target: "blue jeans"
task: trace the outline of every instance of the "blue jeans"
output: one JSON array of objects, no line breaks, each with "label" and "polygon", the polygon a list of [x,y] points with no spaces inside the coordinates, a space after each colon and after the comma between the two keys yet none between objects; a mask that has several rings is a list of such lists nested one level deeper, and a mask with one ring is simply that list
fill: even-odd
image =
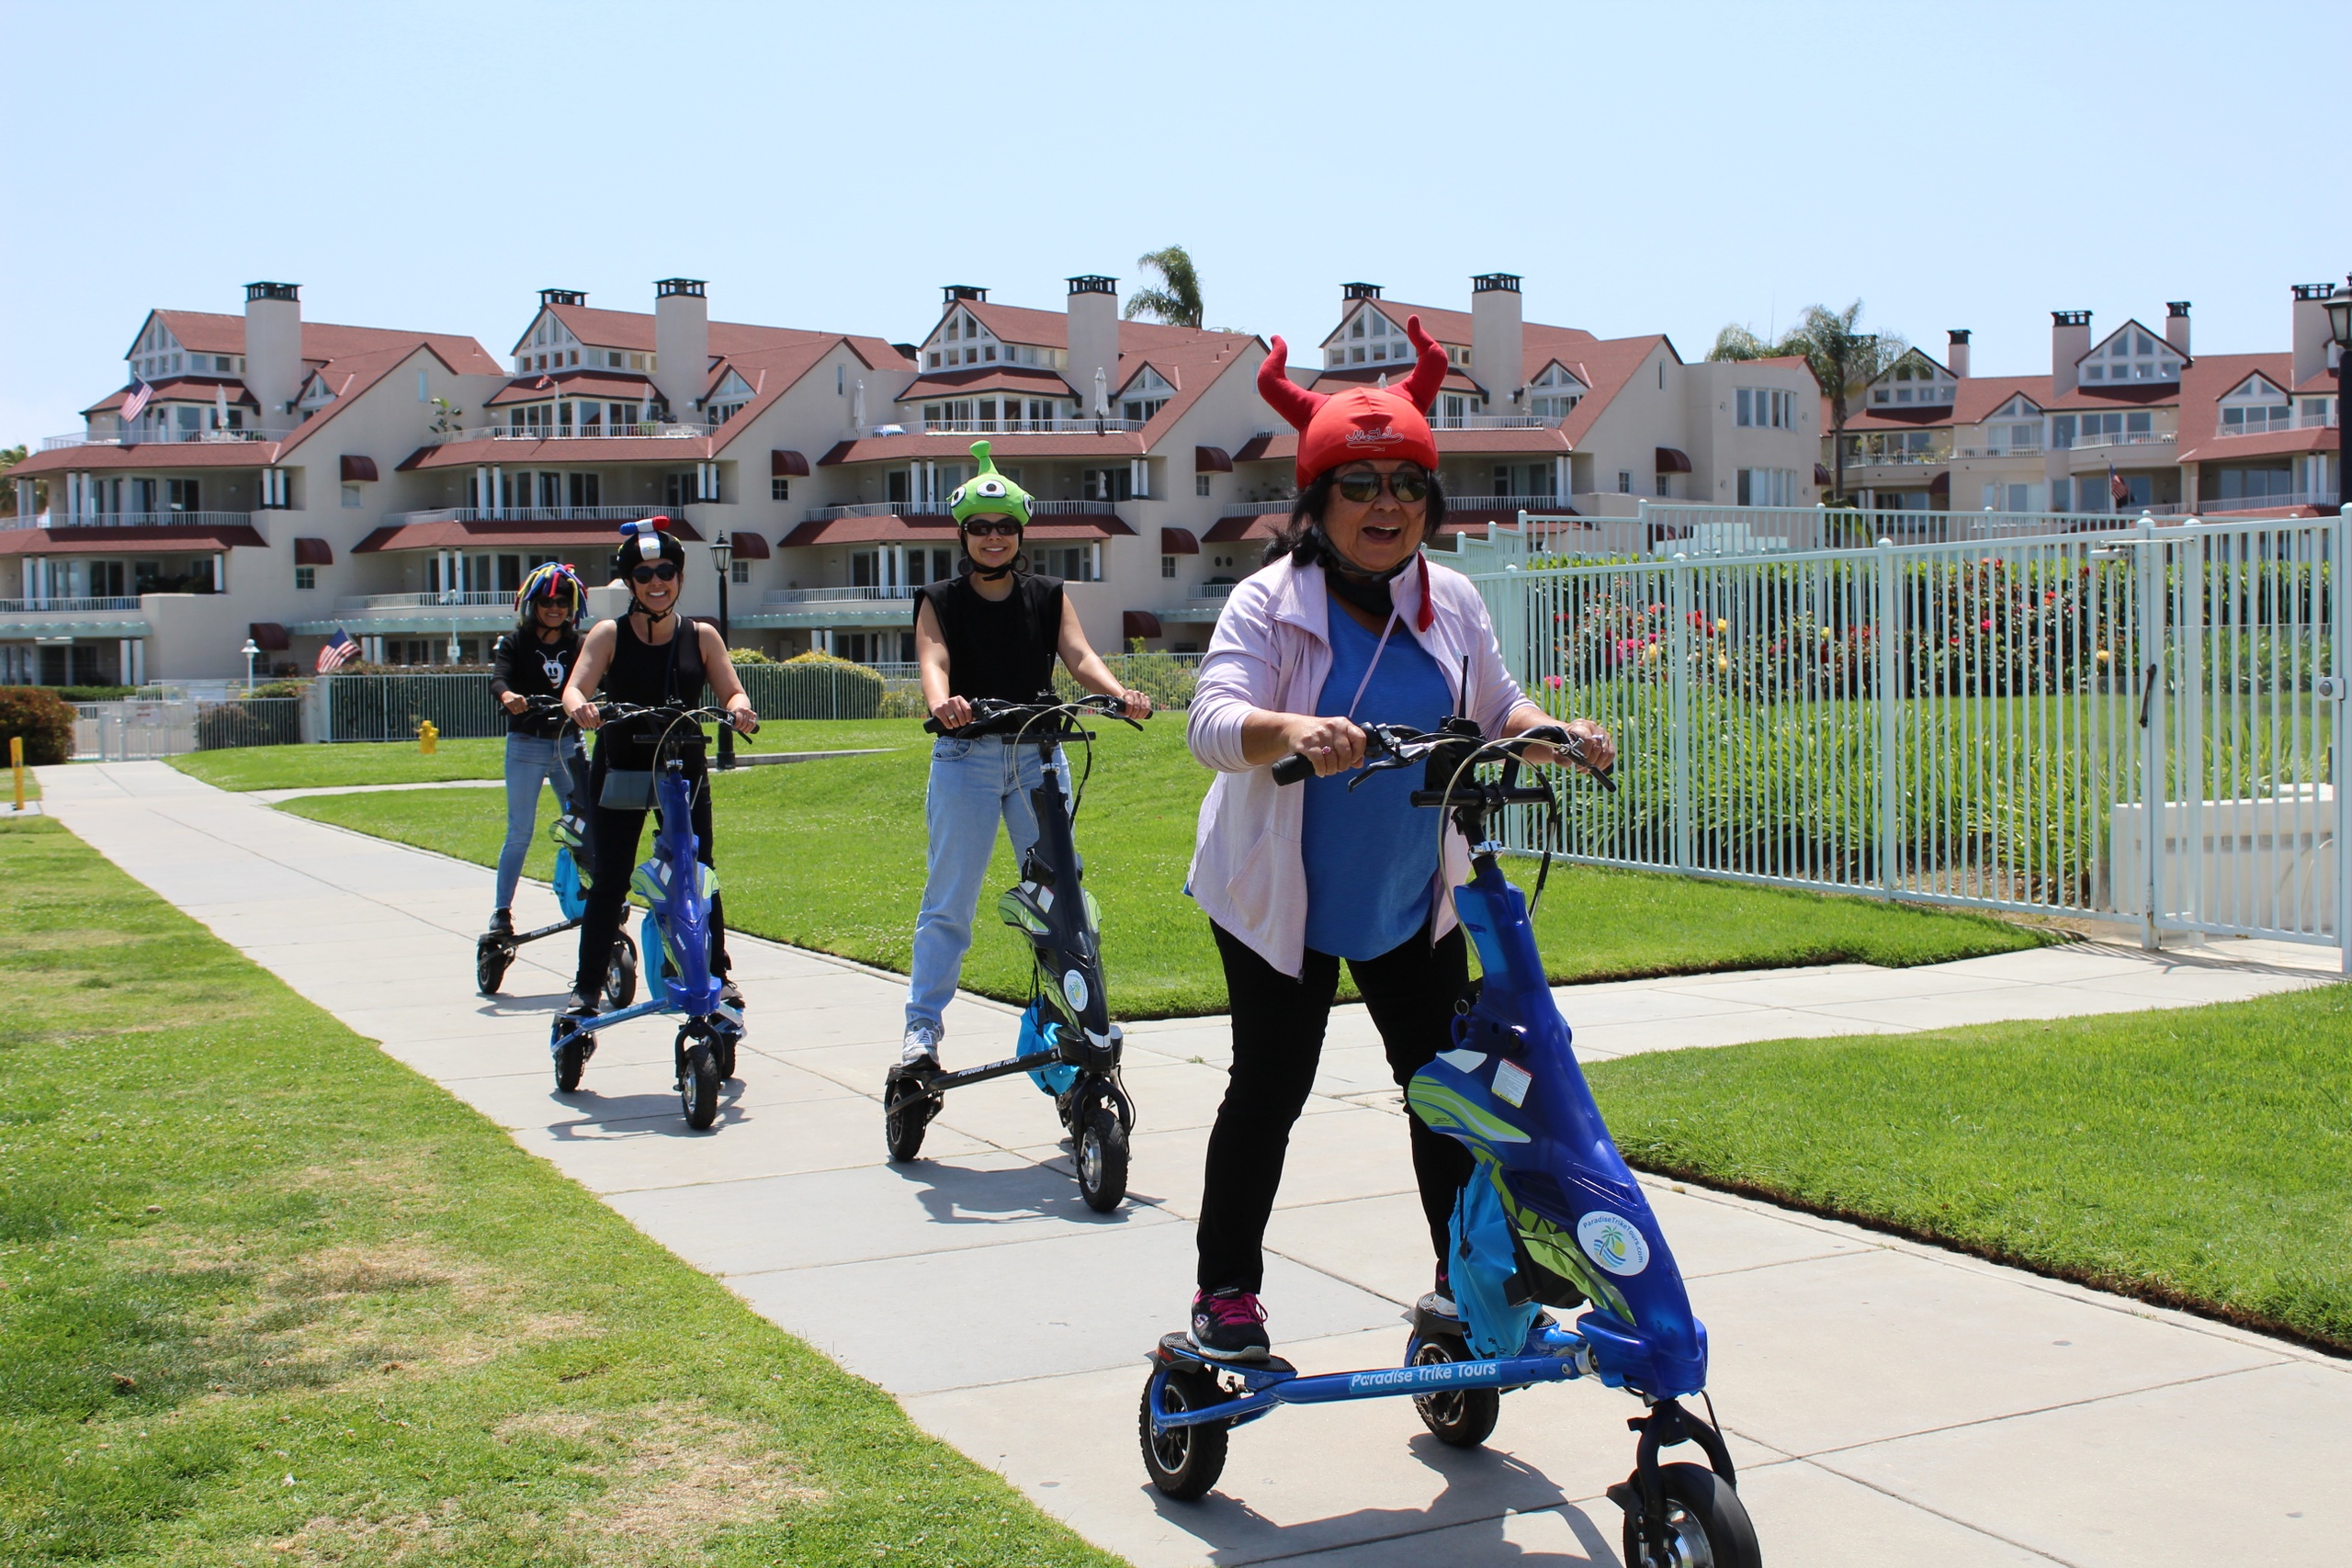
[{"label": "blue jeans", "polygon": [[[974,740],[938,739],[934,745],[927,793],[928,874],[913,942],[906,1017],[909,1030],[922,1024],[943,1032],[943,1013],[956,989],[963,960],[969,948],[978,899],[1001,820],[1010,835],[1017,862],[1036,840],[1038,829],[1028,794],[1041,784],[1045,765],[1039,746],[1013,746],[997,738]],[[1066,796],[1070,786],[1067,761],[1057,748],[1052,761]]]},{"label": "blue jeans", "polygon": [[497,865],[495,909],[510,909],[536,827],[541,784],[551,784],[557,792],[560,809],[569,810],[573,774],[568,769],[580,763],[578,743],[544,739],[511,734],[507,737],[504,761],[508,828]]}]

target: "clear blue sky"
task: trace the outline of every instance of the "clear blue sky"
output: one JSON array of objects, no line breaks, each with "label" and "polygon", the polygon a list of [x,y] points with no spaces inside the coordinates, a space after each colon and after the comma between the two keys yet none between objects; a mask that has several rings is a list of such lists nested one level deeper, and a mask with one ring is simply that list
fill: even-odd
[{"label": "clear blue sky", "polygon": [[1381,282],[1392,298],[1464,309],[1472,272],[1522,273],[1529,317],[1611,334],[1663,330],[1693,359],[1726,321],[1781,326],[1806,302],[1865,300],[1867,321],[1941,352],[1946,327],[1974,328],[1977,374],[2045,370],[2050,309],[2092,309],[2097,330],[2191,299],[2199,351],[2284,349],[2290,283],[2343,278],[2352,258],[2343,155],[2347,7],[2310,4],[1613,5],[1159,4],[511,6],[0,3],[6,43],[10,240],[0,251],[0,445],[78,428],[75,411],[118,385],[121,355],[149,306],[238,311],[246,280],[298,280],[311,319],[467,333],[503,354],[546,285],[587,288],[594,304],[648,310],[654,277],[704,276],[718,318],[914,338],[932,321],[943,282],[980,283],[1001,302],[1057,306],[1068,274],[1107,271],[1132,286],[1140,252],[1179,241],[1199,262],[1211,323],[1314,343],[1329,327],[1341,280]]}]

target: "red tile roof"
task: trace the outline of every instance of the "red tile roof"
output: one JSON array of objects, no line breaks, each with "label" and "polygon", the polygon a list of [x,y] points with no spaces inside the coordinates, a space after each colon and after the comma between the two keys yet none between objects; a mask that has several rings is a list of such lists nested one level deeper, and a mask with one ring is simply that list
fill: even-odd
[{"label": "red tile roof", "polygon": [[640,400],[654,389],[650,378],[640,374],[603,370],[571,370],[534,374],[514,378],[486,400],[484,406],[498,406],[564,397],[626,398]]},{"label": "red tile roof", "polygon": [[[215,388],[226,389],[229,403],[259,409],[258,401],[239,379],[224,378],[190,377],[162,378],[151,383],[153,400],[157,402],[189,401],[210,404],[216,400]],[[131,394],[132,388],[127,384],[82,412],[84,415],[112,411],[120,407]]]},{"label": "red tile roof", "polygon": [[[500,368],[475,340],[466,335],[351,326],[305,321],[301,330],[301,353],[305,363],[316,367],[345,356],[407,347],[421,342],[432,344],[452,368],[461,374],[498,374]],[[176,340],[191,352],[238,355],[245,354],[243,315],[156,310],[142,323],[133,341],[144,335],[148,321],[160,319]]]},{"label": "red tile roof", "polygon": [[[619,537],[615,525],[604,522],[484,520],[424,522],[379,526],[354,547],[354,554],[411,549],[493,547],[526,548],[543,546],[596,546],[610,550],[617,547]],[[703,536],[683,519],[673,517],[671,531],[683,541],[701,542]]]},{"label": "red tile roof", "polygon": [[[994,459],[1030,457],[1099,457],[1108,460],[1122,460],[1148,454],[1144,432],[995,434],[988,436]],[[839,442],[817,460],[819,466],[918,458],[953,461],[967,455],[975,436],[969,434],[912,433],[904,435],[858,438]]]},{"label": "red tile roof", "polygon": [[173,548],[203,550],[267,547],[263,536],[253,527],[234,525],[177,527],[167,525],[115,527],[70,525],[53,528],[0,529],[0,556],[131,553]]},{"label": "red tile roof", "polygon": [[923,372],[899,395],[898,401],[908,402],[930,397],[967,396],[985,391],[1010,390],[1035,396],[1069,398],[1078,394],[1057,371],[1031,367],[985,365],[947,370]]},{"label": "red tile roof", "polygon": [[471,468],[480,465],[536,465],[541,458],[566,463],[696,462],[709,459],[714,454],[709,437],[687,436],[665,438],[586,437],[537,439],[523,437],[469,440],[420,448],[396,466],[399,471]]},{"label": "red tile roof", "polygon": [[10,478],[28,478],[71,471],[105,471],[256,468],[274,464],[282,444],[265,441],[210,443],[148,443],[127,446],[95,445],[61,448],[33,454],[9,470]]}]

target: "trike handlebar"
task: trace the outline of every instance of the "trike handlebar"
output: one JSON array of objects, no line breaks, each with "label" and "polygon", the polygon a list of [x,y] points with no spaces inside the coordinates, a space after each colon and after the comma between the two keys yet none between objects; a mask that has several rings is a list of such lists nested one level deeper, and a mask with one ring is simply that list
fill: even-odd
[{"label": "trike handlebar", "polygon": [[925,732],[959,740],[1006,735],[1017,743],[1047,744],[1077,737],[1076,722],[1089,716],[1109,716],[1140,728],[1127,714],[1125,702],[1116,697],[1090,694],[1071,701],[1014,704],[987,697],[971,700],[972,718],[966,725],[950,729],[934,717],[924,720]]},{"label": "trike handlebar", "polygon": [[[1425,732],[1400,726],[1366,725],[1365,773],[1394,769],[1435,757],[1458,766],[1474,757],[1504,761],[1508,765],[1498,803],[1541,803],[1550,800],[1549,788],[1517,784],[1517,769],[1528,747],[1543,745],[1562,752],[1612,794],[1618,788],[1608,770],[1583,768],[1584,739],[1555,725],[1542,725],[1512,737],[1489,740],[1485,739],[1464,727]],[[1313,761],[1295,752],[1277,761],[1271,769],[1277,785],[1294,784],[1315,775]],[[1415,790],[1412,802],[1416,807],[1451,805],[1445,789]]]}]

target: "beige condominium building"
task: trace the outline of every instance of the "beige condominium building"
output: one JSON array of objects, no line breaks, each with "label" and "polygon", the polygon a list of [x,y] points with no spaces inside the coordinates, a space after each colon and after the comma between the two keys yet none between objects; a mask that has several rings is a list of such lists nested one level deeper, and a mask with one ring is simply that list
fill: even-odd
[{"label": "beige condominium building", "polygon": [[[1727,505],[1812,505],[1819,496],[1819,389],[1801,359],[1686,363],[1662,333],[1605,340],[1580,329],[1524,321],[1519,275],[1494,272],[1472,277],[1469,311],[1389,301],[1376,284],[1343,284],[1339,321],[1320,344],[1320,367],[1293,374],[1320,390],[1405,376],[1414,361],[1406,329],[1412,316],[1446,349],[1450,367],[1431,417],[1448,504],[1447,533],[1477,532],[1525,512],[1594,519],[1633,516],[1643,499]],[[1297,441],[1285,427],[1250,444],[1235,456],[1249,497],[1228,509],[1209,535],[1214,564],[1227,572],[1255,564],[1255,545],[1283,523]]]},{"label": "beige condominium building", "polygon": [[304,322],[297,286],[266,281],[248,286],[243,315],[159,310],[145,314],[125,355],[125,387],[85,410],[85,431],[49,438],[14,470],[16,512],[0,529],[0,682],[93,684],[243,676],[250,637],[262,673],[294,658],[288,625],[331,607],[365,570],[357,550],[401,487],[393,468],[453,407],[471,408],[500,385],[499,365],[465,335]]},{"label": "beige condominium building", "polygon": [[[2198,355],[2192,352],[2188,301],[2170,302],[2161,333],[2133,319],[2096,338],[2088,310],[2052,311],[2052,369],[2047,375],[1975,378],[1969,371],[1970,333],[1955,329],[1943,362],[1915,349],[1902,356],[1851,405],[1845,437],[1845,484],[1864,504],[1890,510],[2063,513],[2093,520],[2263,512],[2306,514],[2336,502],[2335,354],[2324,312],[2333,287],[2319,283],[2292,288],[2289,352]],[[1824,464],[1835,459],[1825,434]]]}]

